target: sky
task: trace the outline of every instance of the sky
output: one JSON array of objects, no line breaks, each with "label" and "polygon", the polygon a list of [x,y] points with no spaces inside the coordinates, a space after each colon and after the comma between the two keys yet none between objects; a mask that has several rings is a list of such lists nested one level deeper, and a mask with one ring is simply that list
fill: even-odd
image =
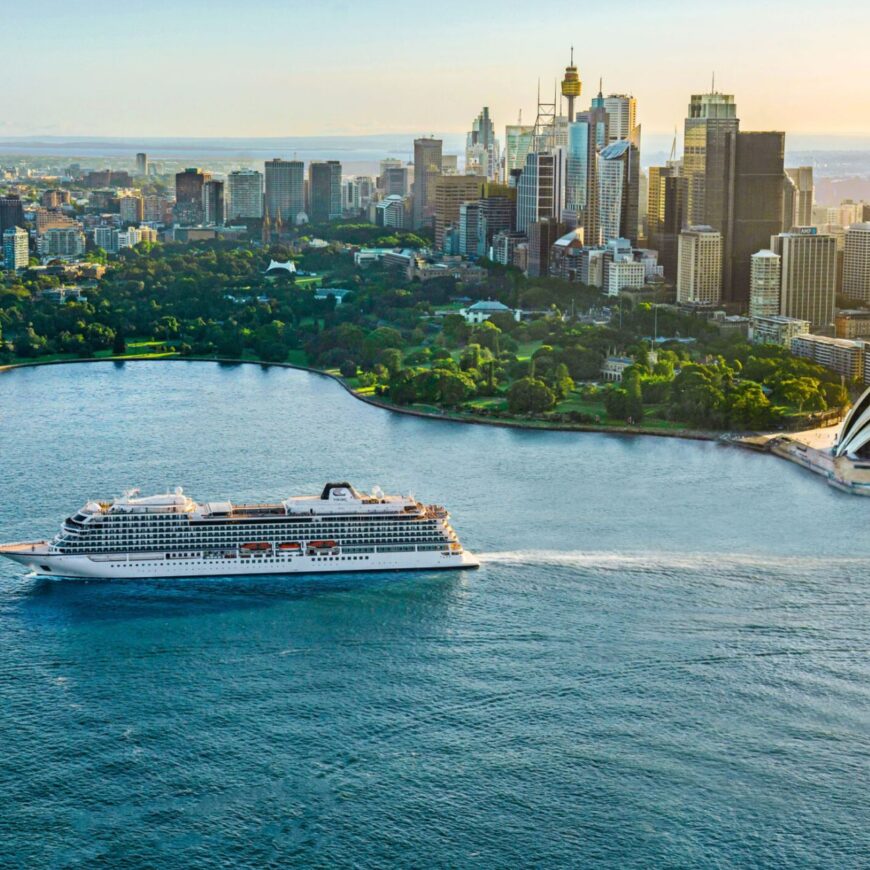
[{"label": "sky", "polygon": [[742,128],[844,136],[870,134],[870,0],[592,0],[500,0],[496,2],[349,0],[152,0],[136,3],[99,0],[0,0],[0,138],[19,136],[219,137],[455,133],[465,131],[482,106],[489,105],[498,130],[516,121],[521,108],[524,122],[534,122],[537,82],[549,94],[567,63],[571,44],[584,86],[579,108],[586,108],[602,76],[605,92],[631,93],[638,99],[638,119],[646,133],[665,134],[682,125],[690,94],[709,90],[714,71],[718,90],[735,94]]}]

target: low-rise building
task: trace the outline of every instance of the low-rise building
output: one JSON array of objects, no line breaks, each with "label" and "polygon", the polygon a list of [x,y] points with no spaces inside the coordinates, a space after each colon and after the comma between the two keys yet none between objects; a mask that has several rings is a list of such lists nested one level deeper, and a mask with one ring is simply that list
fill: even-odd
[{"label": "low-rise building", "polygon": [[459,312],[469,324],[479,324],[489,319],[495,314],[508,314],[518,321],[520,320],[520,312],[512,309],[508,306],[496,300],[489,299],[479,301],[463,309]]},{"label": "low-rise building", "polygon": [[74,259],[84,256],[86,248],[85,236],[80,227],[74,226],[63,228],[51,228],[42,233],[37,239],[37,249],[39,256],[45,259],[55,258]]},{"label": "low-rise building", "polygon": [[817,335],[803,334],[792,339],[791,349],[794,354],[811,360],[849,379],[863,378],[865,365],[865,343]]},{"label": "low-rise building", "polygon": [[627,356],[609,356],[605,359],[601,369],[601,375],[603,380],[610,382],[621,382],[626,369],[634,364],[634,360]]},{"label": "low-rise building", "polygon": [[809,333],[811,322],[802,319],[788,317],[781,315],[751,317],[750,340],[755,344],[772,344],[790,348],[792,341],[796,336]]},{"label": "low-rise building", "polygon": [[635,288],[642,287],[645,282],[645,268],[643,262],[635,262],[631,255],[619,254],[606,266],[605,290],[608,296],[619,296],[619,291],[625,288]]},{"label": "low-rise building", "polygon": [[852,310],[840,310],[835,317],[836,335],[837,338],[847,339],[866,338],[870,337],[870,309],[856,309]]}]

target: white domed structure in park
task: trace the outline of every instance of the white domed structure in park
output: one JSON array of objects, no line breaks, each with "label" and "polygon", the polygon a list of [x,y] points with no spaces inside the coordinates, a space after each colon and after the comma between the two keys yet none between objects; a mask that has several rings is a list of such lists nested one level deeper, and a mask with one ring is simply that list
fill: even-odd
[{"label": "white domed structure in park", "polygon": [[834,456],[839,457],[847,456],[851,458],[870,458],[870,388],[868,388],[852,407],[846,417],[841,429],[837,443],[834,449]]},{"label": "white domed structure in park", "polygon": [[272,259],[268,267],[265,272],[266,275],[275,274],[281,271],[291,274],[295,274],[297,270],[294,261],[280,262]]}]

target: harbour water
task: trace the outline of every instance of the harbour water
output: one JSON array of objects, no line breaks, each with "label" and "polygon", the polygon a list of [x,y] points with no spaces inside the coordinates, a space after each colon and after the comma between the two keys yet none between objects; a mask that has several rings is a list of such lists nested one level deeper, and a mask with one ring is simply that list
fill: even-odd
[{"label": "harbour water", "polygon": [[476,572],[166,581],[58,582],[23,576],[13,563],[0,564],[0,864],[4,867],[386,867],[856,867],[870,863],[870,664],[870,502],[843,495],[790,464],[717,444],[470,426],[394,415],[356,401],[326,378],[286,369],[160,362],[55,366],[0,373],[0,540],[50,536],[66,514],[91,497],[182,485],[197,499],[256,499],[319,491],[328,479],[404,492],[447,504],[462,540],[484,563]]}]

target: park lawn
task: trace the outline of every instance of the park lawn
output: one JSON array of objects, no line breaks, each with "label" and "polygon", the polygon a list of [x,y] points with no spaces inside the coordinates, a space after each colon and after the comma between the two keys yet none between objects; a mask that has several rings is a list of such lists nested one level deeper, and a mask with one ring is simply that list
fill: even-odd
[{"label": "park lawn", "polygon": [[467,407],[473,410],[497,410],[502,411],[507,410],[507,401],[505,397],[500,394],[495,396],[484,396],[475,398],[466,403]]},{"label": "park lawn", "polygon": [[323,278],[322,276],[308,276],[304,277],[297,277],[294,284],[298,287],[318,286],[322,284]]},{"label": "park lawn", "polygon": [[556,405],[555,410],[560,413],[577,412],[592,415],[597,415],[604,421],[607,415],[603,401],[594,399],[585,399],[581,396],[580,392],[575,390],[570,393],[565,399]]}]

